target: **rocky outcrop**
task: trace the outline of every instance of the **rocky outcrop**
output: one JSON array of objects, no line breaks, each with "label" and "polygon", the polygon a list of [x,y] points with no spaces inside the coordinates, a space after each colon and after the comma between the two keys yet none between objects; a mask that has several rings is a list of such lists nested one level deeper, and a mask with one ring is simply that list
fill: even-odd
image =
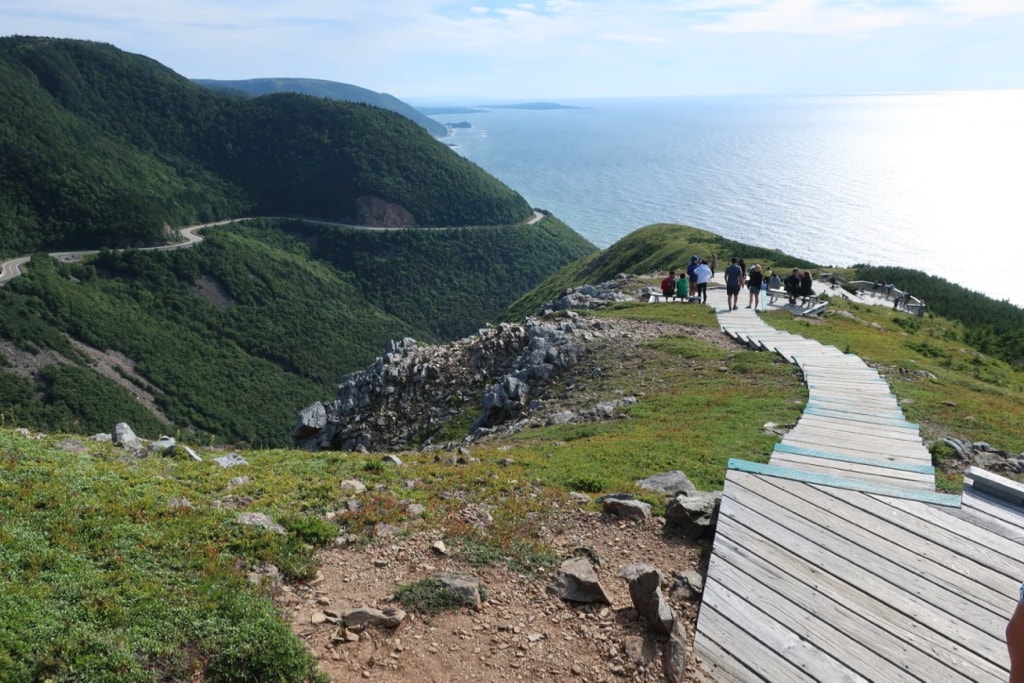
[{"label": "rocky outcrop", "polygon": [[[313,404],[301,411],[292,432],[295,445],[310,450],[400,450],[432,444],[431,437],[444,429],[453,417],[469,410],[480,410],[467,440],[491,433],[498,425],[526,418],[545,389],[559,374],[576,365],[587,352],[588,345],[610,333],[609,324],[600,320],[589,320],[569,311],[528,319],[521,324],[505,324],[481,330],[477,335],[443,346],[421,346],[413,338],[390,342],[385,353],[364,370],[348,374],[340,381],[334,401]],[[601,404],[591,412],[593,418],[609,417],[619,405],[628,405],[636,400],[627,398]]]}]

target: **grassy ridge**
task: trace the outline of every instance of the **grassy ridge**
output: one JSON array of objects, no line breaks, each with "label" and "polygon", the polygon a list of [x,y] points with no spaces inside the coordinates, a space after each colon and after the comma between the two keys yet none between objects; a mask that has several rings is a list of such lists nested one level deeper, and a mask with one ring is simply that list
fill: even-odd
[{"label": "grassy ridge", "polygon": [[639,229],[624,237],[606,250],[592,254],[560,270],[531,291],[513,303],[501,318],[505,320],[515,320],[535,313],[538,306],[559,296],[565,288],[608,281],[620,273],[646,274],[651,273],[667,273],[672,269],[685,271],[692,255],[709,258],[716,253],[719,257],[719,268],[723,270],[732,256],[744,258],[749,266],[758,261],[764,269],[774,268],[780,272],[792,267],[817,268],[816,264],[777,251],[735,242],[698,228],[674,224],[654,224]]},{"label": "grassy ridge", "polygon": [[[764,423],[793,424],[807,396],[796,368],[771,355],[714,340],[718,321],[701,306],[621,304],[596,315],[671,324],[660,337],[598,349],[539,399],[554,401],[579,395],[635,396],[640,400],[614,420],[528,429],[506,440],[472,447],[478,462],[463,466],[446,466],[429,453],[403,453],[403,469],[386,468],[372,455],[283,451],[241,452],[250,465],[225,471],[208,461],[215,453],[202,451],[206,462],[169,458],[130,459],[111,447],[58,436],[33,439],[0,428],[0,574],[9,590],[0,599],[0,669],[12,680],[177,680],[203,670],[209,680],[315,680],[311,659],[245,572],[270,561],[291,581],[300,581],[316,572],[312,551],[340,533],[368,539],[377,523],[440,529],[453,552],[473,563],[505,562],[526,575],[551,566],[557,557],[543,539],[551,511],[565,505],[568,491],[637,493],[663,512],[662,498],[637,490],[633,481],[657,472],[681,468],[702,488],[720,487],[729,456],[764,461],[779,437],[764,432]],[[948,436],[989,443],[1012,453],[1024,451],[1024,379],[1007,364],[968,346],[962,324],[930,314],[918,318],[836,300],[825,318],[811,321],[776,312],[765,317],[772,324],[861,355],[888,378],[909,419],[920,423],[928,441]],[[238,525],[224,500],[246,499],[248,511],[266,512],[287,527],[287,535],[271,534]],[[489,534],[475,531],[460,512],[466,504],[486,505],[495,519]],[[368,485],[357,511],[327,518],[353,496],[338,485],[351,477]],[[952,491],[961,482],[946,451],[934,448],[942,485]],[[409,501],[426,507],[422,521],[408,516]]]}]

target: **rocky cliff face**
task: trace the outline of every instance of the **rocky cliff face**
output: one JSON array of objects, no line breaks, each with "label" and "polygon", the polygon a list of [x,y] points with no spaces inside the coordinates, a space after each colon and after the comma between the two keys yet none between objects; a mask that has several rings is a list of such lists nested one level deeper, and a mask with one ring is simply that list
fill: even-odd
[{"label": "rocky cliff face", "polygon": [[428,445],[456,419],[469,413],[476,416],[465,440],[485,435],[498,426],[527,419],[531,412],[541,410],[543,390],[558,376],[579,363],[591,345],[610,335],[626,334],[611,322],[580,317],[568,309],[602,306],[611,301],[633,299],[617,290],[615,283],[569,290],[557,301],[544,306],[540,317],[480,330],[476,335],[443,346],[422,346],[412,339],[391,342],[386,351],[364,370],[348,374],[340,381],[335,399],[326,403],[316,402],[302,411],[292,432],[295,445],[310,450],[400,450]]},{"label": "rocky cliff face", "polygon": [[402,206],[390,203],[376,197],[364,196],[356,199],[357,222],[364,226],[396,228],[401,227],[411,227],[415,225],[415,219],[411,213]]}]

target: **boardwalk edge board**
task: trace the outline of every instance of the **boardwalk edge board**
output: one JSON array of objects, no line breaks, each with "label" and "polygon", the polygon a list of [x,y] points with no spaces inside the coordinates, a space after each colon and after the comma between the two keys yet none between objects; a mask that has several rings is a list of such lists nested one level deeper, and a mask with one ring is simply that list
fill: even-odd
[{"label": "boardwalk edge board", "polygon": [[733,458],[728,461],[728,469],[738,471],[792,480],[873,494],[906,499],[950,507],[961,507],[961,495],[939,493],[870,483],[866,481],[758,463]]}]

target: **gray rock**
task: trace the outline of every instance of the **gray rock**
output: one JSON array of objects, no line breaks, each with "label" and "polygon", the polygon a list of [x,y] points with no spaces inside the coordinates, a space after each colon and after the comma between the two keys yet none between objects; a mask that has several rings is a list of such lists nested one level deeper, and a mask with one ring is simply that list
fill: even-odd
[{"label": "gray rock", "polygon": [[349,479],[351,480],[344,480],[339,484],[339,488],[342,492],[346,492],[359,494],[364,492],[368,489],[361,481]]},{"label": "gray rock", "polygon": [[409,516],[414,518],[418,518],[422,517],[425,513],[425,508],[423,505],[416,503],[412,503],[407,506],[406,511]]},{"label": "gray rock", "polygon": [[119,446],[133,450],[142,448],[143,442],[134,432],[130,426],[124,422],[116,424],[112,437],[113,443]]},{"label": "gray rock", "polygon": [[393,454],[388,454],[383,457],[382,460],[385,464],[394,465],[392,466],[400,467],[404,464],[402,460],[397,456]]},{"label": "gray rock", "polygon": [[383,610],[370,607],[361,607],[340,614],[341,620],[348,629],[363,630],[370,627],[394,628],[400,625],[406,617],[406,613],[402,609],[394,608]]},{"label": "gray rock", "polygon": [[301,411],[292,430],[292,436],[296,441],[305,440],[315,435],[327,425],[327,416],[325,407],[321,402],[317,401]]},{"label": "gray rock", "polygon": [[662,662],[665,678],[668,683],[680,683],[686,679],[687,644],[687,637],[685,626],[679,619],[674,624],[668,641],[664,647]]},{"label": "gray rock", "polygon": [[239,514],[237,518],[238,523],[247,526],[256,526],[275,533],[286,534],[286,529],[264,513],[245,512]]},{"label": "gray rock", "polygon": [[657,641],[650,637],[636,636],[626,636],[623,640],[623,652],[627,657],[635,666],[645,668],[649,666],[655,659],[657,654]]},{"label": "gray rock", "polygon": [[643,489],[661,492],[669,495],[673,495],[680,492],[693,492],[698,491],[696,487],[683,471],[677,470],[656,474],[636,482],[637,486]]},{"label": "gray rock", "polygon": [[172,437],[162,435],[160,439],[149,444],[146,449],[147,454],[157,454],[165,456],[173,456],[177,448],[177,441]]},{"label": "gray rock", "polygon": [[462,574],[447,572],[440,572],[432,575],[430,578],[439,582],[448,590],[456,594],[468,605],[477,608],[481,605],[481,599],[479,589],[479,581],[474,577]]},{"label": "gray rock", "polygon": [[198,462],[202,462],[202,458],[195,450],[188,446],[183,446],[184,451],[188,454],[191,459]]},{"label": "gray rock", "polygon": [[683,599],[693,601],[699,599],[703,592],[704,586],[704,577],[698,572],[694,570],[687,570],[676,575],[675,580],[671,589],[671,593]]},{"label": "gray rock", "polygon": [[236,453],[231,453],[214,459],[214,461],[223,468],[227,468],[244,465],[248,465],[248,462],[242,457]]},{"label": "gray rock", "polygon": [[603,509],[605,513],[614,515],[621,518],[628,519],[649,519],[651,516],[651,505],[643,501],[606,497],[603,502]]},{"label": "gray rock", "polygon": [[687,495],[683,494],[677,495],[667,507],[665,517],[666,525],[668,529],[689,539],[694,540],[713,536],[718,517],[718,513],[721,501],[721,492],[702,492],[698,491]]},{"label": "gray rock", "polygon": [[598,579],[596,572],[589,559],[582,557],[576,557],[565,560],[555,574],[551,582],[546,588],[548,593],[568,601],[582,603],[598,603],[611,604],[610,598]]},{"label": "gray rock", "polygon": [[654,630],[664,635],[670,635],[675,619],[675,615],[661,591],[660,587],[662,575],[657,569],[651,566],[647,566],[638,572],[636,576],[629,581],[629,590],[634,607]]},{"label": "gray rock", "polygon": [[549,416],[546,422],[547,425],[558,425],[571,423],[575,418],[575,414],[571,411],[566,410],[564,411],[560,411]]}]

